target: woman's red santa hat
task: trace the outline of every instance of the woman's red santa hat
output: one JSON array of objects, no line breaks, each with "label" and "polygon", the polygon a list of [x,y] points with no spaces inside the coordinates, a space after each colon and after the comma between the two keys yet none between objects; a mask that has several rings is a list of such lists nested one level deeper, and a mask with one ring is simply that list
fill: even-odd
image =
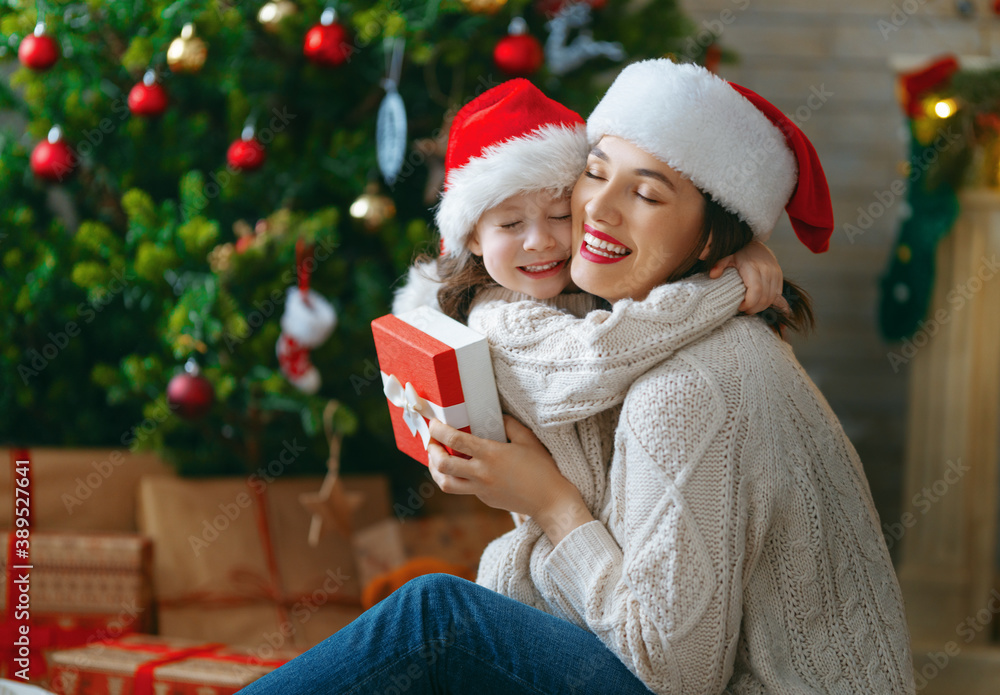
[{"label": "woman's red santa hat", "polygon": [[[585,167],[589,147],[584,119],[580,115],[546,96],[528,80],[517,77],[485,92],[464,106],[454,118],[450,131],[445,163],[446,169],[445,188],[436,213],[436,223],[440,234],[442,255],[460,255],[465,248],[468,237],[483,213],[516,194],[548,191],[556,195],[568,194]],[[397,292],[393,305],[393,313],[398,314],[421,305],[437,306],[436,270],[433,263],[410,268],[406,285]]]},{"label": "woman's red santa hat", "polygon": [[749,224],[756,238],[766,241],[785,208],[798,238],[815,253],[826,251],[834,227],[828,184],[814,148],[800,129],[774,106],[751,90],[723,80],[700,66],[661,59],[638,62],[623,69],[587,121],[588,139],[593,146],[605,135],[621,137],[653,155],[688,178],[714,200]]}]

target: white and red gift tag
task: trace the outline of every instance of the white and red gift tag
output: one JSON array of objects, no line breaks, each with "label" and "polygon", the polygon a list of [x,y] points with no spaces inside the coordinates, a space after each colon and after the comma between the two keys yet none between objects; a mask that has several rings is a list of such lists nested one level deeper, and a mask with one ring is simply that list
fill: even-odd
[{"label": "white and red gift tag", "polygon": [[425,305],[399,315],[386,315],[372,321],[372,329],[385,393],[388,399],[395,440],[400,450],[423,464],[428,465],[427,447],[429,442],[428,420],[432,417],[476,436],[502,442],[507,441],[486,338],[459,322]]}]

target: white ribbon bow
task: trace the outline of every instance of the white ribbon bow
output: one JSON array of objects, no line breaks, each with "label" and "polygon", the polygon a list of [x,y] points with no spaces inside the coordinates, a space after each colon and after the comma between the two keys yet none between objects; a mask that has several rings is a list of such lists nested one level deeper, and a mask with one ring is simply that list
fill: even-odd
[{"label": "white ribbon bow", "polygon": [[[394,375],[384,379],[384,393],[389,401],[395,406],[403,409],[403,418],[412,435],[420,435],[425,451],[428,447],[430,440],[429,428],[423,412],[428,410],[426,401],[418,395],[411,383],[407,381],[405,388]],[[433,417],[433,412],[426,416]]]}]

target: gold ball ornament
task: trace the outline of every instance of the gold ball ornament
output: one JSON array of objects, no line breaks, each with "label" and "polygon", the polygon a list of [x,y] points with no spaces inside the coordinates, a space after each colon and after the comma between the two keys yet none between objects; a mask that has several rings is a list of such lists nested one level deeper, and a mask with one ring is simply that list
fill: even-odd
[{"label": "gold ball ornament", "polygon": [[355,219],[362,221],[366,229],[370,232],[374,232],[384,223],[395,216],[396,212],[393,200],[380,192],[378,182],[369,182],[366,186],[364,193],[357,198],[351,205],[349,209],[350,215]]},{"label": "gold ball ornament", "polygon": [[294,15],[298,12],[298,8],[295,3],[288,0],[272,0],[261,7],[257,16],[258,21],[267,32],[272,33],[277,33],[280,29],[281,23],[287,18]]},{"label": "gold ball ornament", "polygon": [[477,14],[483,14],[492,15],[497,13],[506,4],[506,0],[462,0],[462,3],[468,11]]},{"label": "gold ball ornament", "polygon": [[193,24],[189,23],[184,25],[180,37],[174,39],[168,47],[167,56],[167,61],[171,70],[176,73],[194,73],[200,71],[204,64],[207,57],[207,47],[204,41],[196,36]]}]

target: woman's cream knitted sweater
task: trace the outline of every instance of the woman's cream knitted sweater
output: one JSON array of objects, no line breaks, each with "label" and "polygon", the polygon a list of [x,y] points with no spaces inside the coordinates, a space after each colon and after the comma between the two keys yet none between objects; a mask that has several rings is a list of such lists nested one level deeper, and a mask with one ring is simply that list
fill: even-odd
[{"label": "woman's cream knitted sweater", "polygon": [[469,325],[489,337],[498,389],[513,413],[546,441],[546,430],[580,422],[622,403],[612,461],[595,520],[573,530],[554,549],[543,534],[528,556],[509,554],[512,539],[529,521],[493,542],[481,558],[479,582],[506,593],[498,577],[528,576],[548,611],[593,631],[654,693],[774,693],[914,693],[912,665],[902,599],[860,460],[829,407],[790,350],[758,317],[735,317],[664,360],[655,355],[660,338],[694,316],[710,320],[720,309],[704,303],[725,282],[737,292],[735,271],[728,271],[721,282],[698,277],[655,289],[644,302],[619,301],[611,312],[597,311],[580,320],[547,306],[528,302],[484,301],[475,307]]}]

